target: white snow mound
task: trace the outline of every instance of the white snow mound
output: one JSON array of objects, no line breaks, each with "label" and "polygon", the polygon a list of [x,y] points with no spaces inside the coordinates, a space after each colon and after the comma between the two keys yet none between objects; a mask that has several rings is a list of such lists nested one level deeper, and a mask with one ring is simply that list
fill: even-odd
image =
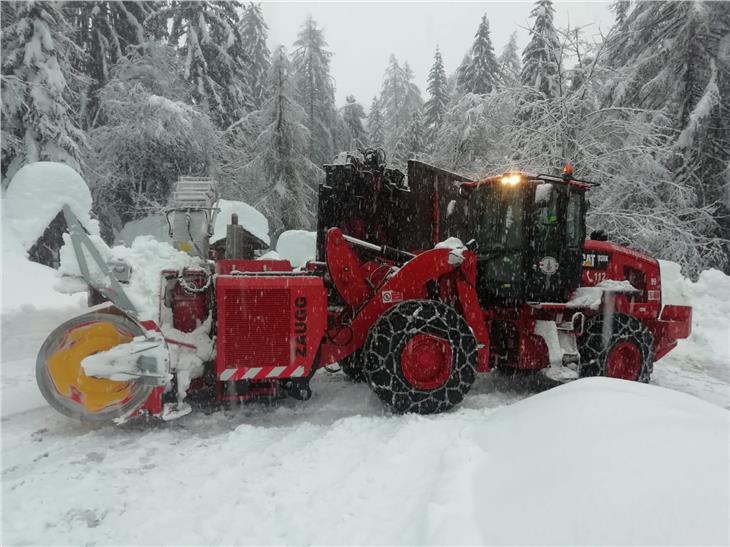
[{"label": "white snow mound", "polygon": [[61,210],[64,204],[68,204],[72,211],[87,230],[92,233],[98,233],[98,223],[90,218],[92,199],[88,186],[84,180],[73,168],[61,163],[44,161],[28,164],[21,168],[12,179],[4,196],[3,205],[4,228],[9,228],[15,232],[19,241],[26,250],[30,249]]},{"label": "white snow mound", "polygon": [[290,230],[280,233],[276,246],[276,252],[284,259],[289,260],[294,268],[300,267],[306,264],[307,261],[316,259],[316,232],[312,232],[301,230]]},{"label": "white snow mound", "polygon": [[[197,267],[201,264],[199,259],[176,249],[167,243],[158,241],[152,236],[138,236],[129,247],[121,245],[109,248],[99,236],[90,236],[105,262],[121,259],[132,267],[132,275],[129,283],[121,286],[137,309],[141,319],[158,319],[159,313],[160,277],[162,271],[166,269],[176,269]],[[65,245],[61,248],[59,275],[74,278],[80,276],[80,269],[68,234],[64,234]]]},{"label": "white snow mound", "polygon": [[220,199],[216,205],[220,210],[216,218],[214,226],[214,234],[211,238],[211,244],[226,237],[227,231],[227,226],[231,221],[231,214],[238,214],[238,224],[270,246],[269,227],[268,221],[265,216],[246,202]]},{"label": "white snow mound", "polygon": [[8,230],[3,218],[2,249],[2,315],[32,308],[39,309],[60,309],[82,305],[86,299],[86,294],[63,294],[55,290],[54,286],[57,280],[57,272],[52,268],[30,261],[25,250],[13,230]]}]

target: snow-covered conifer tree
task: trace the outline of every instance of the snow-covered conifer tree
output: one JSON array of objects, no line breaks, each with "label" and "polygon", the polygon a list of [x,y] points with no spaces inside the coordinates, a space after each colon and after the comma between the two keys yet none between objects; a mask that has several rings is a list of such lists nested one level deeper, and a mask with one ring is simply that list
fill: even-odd
[{"label": "snow-covered conifer tree", "polygon": [[423,152],[425,147],[424,138],[424,131],[422,115],[419,110],[414,110],[411,115],[408,124],[397,140],[394,151],[394,158],[396,165],[405,170],[408,159],[413,159]]},{"label": "snow-covered conifer tree", "polygon": [[629,5],[631,4],[630,0],[614,0],[611,5],[611,9],[615,14],[615,20],[616,24],[621,25],[623,24],[627,16],[631,6]]},{"label": "snow-covered conifer tree", "polygon": [[240,119],[252,105],[251,83],[246,68],[246,57],[240,31],[239,19],[235,3],[219,0],[197,0],[193,1],[174,2],[170,5],[163,4],[149,20],[151,24],[171,18],[169,44],[179,46],[180,54],[184,61],[184,77],[191,82],[191,99],[194,104],[206,108],[210,113],[211,118],[219,129],[225,129]]},{"label": "snow-covered conifer tree", "polygon": [[267,99],[261,111],[251,114],[260,117],[259,125],[262,129],[253,145],[252,158],[243,170],[242,187],[246,201],[255,205],[269,220],[274,232],[295,228],[310,229],[314,226],[316,188],[323,175],[322,170],[308,159],[310,136],[306,126],[307,114],[294,98],[293,86],[290,65],[284,47],[279,47],[273,53],[266,94]]},{"label": "snow-covered conifer tree", "polygon": [[496,88],[499,82],[500,70],[494,52],[490,36],[488,20],[485,13],[478,28],[470,54],[470,60],[464,71],[462,82],[461,91],[465,93],[486,94]]},{"label": "snow-covered conifer tree", "polygon": [[462,60],[455,73],[455,85],[457,93],[463,93],[464,88],[466,84],[466,77],[467,69],[471,62],[471,56],[468,51],[464,56]]},{"label": "snow-covered conifer tree", "polygon": [[86,76],[88,85],[81,92],[79,122],[85,129],[102,122],[98,118],[98,100],[96,93],[109,80],[111,69],[128,51],[129,46],[137,46],[143,44],[148,38],[143,22],[154,12],[153,2],[146,1],[134,2],[118,0],[70,1],[64,8],[64,13],[72,26],[74,34],[74,41],[83,54],[75,57],[76,68]]},{"label": "snow-covered conifer tree", "polygon": [[431,143],[442,123],[447,107],[449,99],[448,90],[448,84],[441,54],[437,46],[433,64],[428,75],[427,86],[429,97],[424,106],[424,120],[425,130],[427,134],[427,140]]},{"label": "snow-covered conifer tree", "polygon": [[368,144],[371,146],[384,146],[385,139],[384,126],[384,122],[380,102],[377,97],[373,97],[367,119],[368,139]]},{"label": "snow-covered conifer tree", "polygon": [[383,115],[384,125],[385,147],[387,151],[393,151],[398,140],[405,127],[410,123],[411,114],[422,107],[423,101],[418,88],[413,81],[413,73],[407,62],[400,66],[395,56],[391,54],[384,78],[380,100]]},{"label": "snow-covered conifer tree", "polygon": [[270,52],[266,43],[268,28],[264,20],[261,5],[251,2],[246,7],[241,20],[241,34],[243,42],[243,48],[246,55],[246,69],[249,74],[251,85],[252,101],[255,108],[260,108],[264,100],[264,92],[270,64]]},{"label": "snow-covered conifer tree", "polygon": [[501,81],[507,86],[514,86],[518,84],[520,80],[521,66],[518,50],[516,32],[512,32],[509,40],[505,46],[498,60],[500,67]]},{"label": "snow-covered conifer tree", "polygon": [[670,167],[678,183],[686,184],[695,189],[699,206],[717,206],[716,216],[723,227],[716,235],[726,240],[730,239],[730,205],[727,198],[730,187],[730,61],[728,41],[730,34],[730,15],[725,4],[714,2],[674,2],[638,2],[626,17],[625,21],[614,29],[608,41],[608,54],[615,76],[611,82],[610,102],[615,106],[652,109],[663,112],[671,121],[671,128],[677,133],[672,145],[674,155]]},{"label": "snow-covered conifer tree", "polygon": [[358,103],[353,95],[346,96],[346,104],[341,110],[342,118],[347,129],[347,141],[346,145],[348,149],[351,149],[355,141],[365,146],[367,140],[365,131],[363,127],[362,121],[365,117],[365,113],[362,105]]},{"label": "snow-covered conifer tree", "polygon": [[407,90],[403,70],[400,66],[395,55],[391,54],[384,76],[381,93],[380,102],[383,116],[384,140],[385,149],[391,150],[395,144],[396,139],[404,127],[405,113],[404,107]]},{"label": "snow-covered conifer tree", "polygon": [[69,38],[71,33],[57,2],[34,1],[4,2],[0,5],[2,20],[2,171],[4,187],[21,166],[36,161],[59,161],[79,170],[84,136],[75,123],[68,105],[69,81],[72,75],[68,58],[72,45]]},{"label": "snow-covered conifer tree", "polygon": [[535,21],[530,31],[530,40],[523,53],[523,64],[520,78],[522,84],[537,90],[545,97],[557,97],[560,93],[559,85],[561,57],[559,40],[553,22],[554,9],[551,0],[538,0],[530,15]]},{"label": "snow-covered conifer tree", "polygon": [[292,62],[295,78],[297,99],[306,113],[306,125],[309,130],[308,154],[311,161],[318,165],[329,162],[334,154],[334,139],[333,132],[336,121],[336,114],[333,82],[331,77],[329,64],[332,53],[328,50],[322,29],[318,27],[310,15],[302,26],[295,42],[292,57]]}]

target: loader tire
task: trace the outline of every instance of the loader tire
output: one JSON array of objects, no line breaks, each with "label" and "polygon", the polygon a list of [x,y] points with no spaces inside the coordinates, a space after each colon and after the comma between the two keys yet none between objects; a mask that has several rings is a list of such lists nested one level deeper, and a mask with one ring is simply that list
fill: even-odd
[{"label": "loader tire", "polygon": [[452,308],[439,301],[405,301],[396,305],[383,314],[371,329],[364,347],[364,371],[366,379],[377,396],[394,411],[427,414],[443,412],[460,403],[475,381],[476,369],[477,343],[471,330],[464,319]]},{"label": "loader tire", "polygon": [[648,383],[653,369],[654,354],[652,334],[644,324],[634,317],[620,313],[605,316],[599,315],[586,320],[583,334],[578,338],[578,346],[581,358],[579,372],[580,377],[604,376]]},{"label": "loader tire", "polygon": [[366,381],[365,375],[363,369],[363,354],[362,350],[359,350],[340,360],[339,365],[341,370],[352,382],[359,383]]}]

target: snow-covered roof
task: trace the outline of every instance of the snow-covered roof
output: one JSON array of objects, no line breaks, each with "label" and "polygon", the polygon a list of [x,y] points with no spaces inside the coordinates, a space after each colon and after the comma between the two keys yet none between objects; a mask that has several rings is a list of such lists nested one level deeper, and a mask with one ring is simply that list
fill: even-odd
[{"label": "snow-covered roof", "polygon": [[12,179],[4,196],[3,205],[4,226],[16,232],[17,238],[25,249],[29,251],[48,226],[62,209],[64,204],[68,204],[72,211],[90,233],[98,233],[98,223],[90,218],[92,199],[88,186],[84,180],[72,167],[56,162],[35,162],[22,167]]},{"label": "snow-covered roof", "polygon": [[231,221],[231,214],[238,214],[238,223],[246,230],[263,241],[263,242],[270,246],[269,227],[268,221],[265,216],[246,202],[220,199],[216,205],[220,210],[216,218],[214,226],[214,234],[209,242],[214,243],[226,237],[227,230],[227,226]]}]

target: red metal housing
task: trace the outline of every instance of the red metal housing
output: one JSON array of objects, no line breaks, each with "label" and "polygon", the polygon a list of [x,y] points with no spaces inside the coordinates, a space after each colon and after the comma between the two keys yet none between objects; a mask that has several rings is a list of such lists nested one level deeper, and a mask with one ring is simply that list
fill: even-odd
[{"label": "red metal housing", "polygon": [[325,330],[327,311],[326,291],[321,277],[282,274],[258,276],[218,275],[215,285],[217,301],[217,331],[216,374],[221,381],[248,380],[266,380],[282,378],[309,377]]}]

